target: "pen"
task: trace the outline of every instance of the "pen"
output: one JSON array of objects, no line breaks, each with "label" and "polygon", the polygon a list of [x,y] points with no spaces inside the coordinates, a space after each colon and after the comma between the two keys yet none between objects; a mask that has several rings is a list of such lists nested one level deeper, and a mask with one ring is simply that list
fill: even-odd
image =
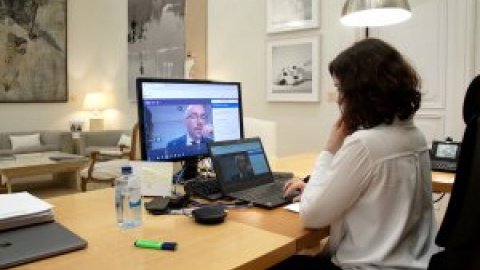
[{"label": "pen", "polygon": [[137,240],[134,242],[134,246],[144,248],[148,248],[162,250],[176,251],[178,245],[177,244],[176,242],[164,242],[148,240]]}]

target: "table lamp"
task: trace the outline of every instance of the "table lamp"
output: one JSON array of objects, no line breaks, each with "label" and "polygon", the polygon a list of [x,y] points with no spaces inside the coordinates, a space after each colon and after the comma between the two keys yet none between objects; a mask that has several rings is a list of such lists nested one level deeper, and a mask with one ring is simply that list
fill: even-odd
[{"label": "table lamp", "polygon": [[98,131],[104,129],[104,121],[102,111],[107,108],[107,99],[105,93],[99,92],[92,93],[86,93],[83,105],[84,109],[93,111],[92,113],[89,124],[91,131]]}]

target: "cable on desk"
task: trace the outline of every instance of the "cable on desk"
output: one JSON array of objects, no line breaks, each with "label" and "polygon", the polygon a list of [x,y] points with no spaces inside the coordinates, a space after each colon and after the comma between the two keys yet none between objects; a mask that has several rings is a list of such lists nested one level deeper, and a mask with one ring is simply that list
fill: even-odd
[{"label": "cable on desk", "polygon": [[177,184],[179,184],[181,179],[182,179],[185,172],[186,168],[185,166],[182,166],[181,170],[174,175],[173,178],[173,186],[172,195],[176,196],[180,195],[177,191]]},{"label": "cable on desk", "polygon": [[445,192],[441,192],[440,195],[440,197],[439,197],[433,201],[434,204],[438,202],[443,199],[443,197],[447,194]]},{"label": "cable on desk", "polygon": [[227,209],[239,209],[250,208],[254,206],[253,203],[249,203],[241,201],[235,201],[231,203],[222,203],[222,202],[215,204],[205,204],[194,201],[190,201],[189,205],[194,207],[187,208],[175,209],[169,211],[169,214],[174,215],[184,215],[190,217],[192,217],[192,211],[201,207],[211,205],[217,205],[224,206],[226,210]]}]

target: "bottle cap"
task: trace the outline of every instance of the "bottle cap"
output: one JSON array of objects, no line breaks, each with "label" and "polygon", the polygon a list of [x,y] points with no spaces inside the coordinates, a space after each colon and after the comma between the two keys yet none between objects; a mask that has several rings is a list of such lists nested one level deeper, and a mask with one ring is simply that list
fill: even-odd
[{"label": "bottle cap", "polygon": [[131,174],[132,174],[132,167],[128,165],[126,166],[122,166],[121,169],[122,175]]}]

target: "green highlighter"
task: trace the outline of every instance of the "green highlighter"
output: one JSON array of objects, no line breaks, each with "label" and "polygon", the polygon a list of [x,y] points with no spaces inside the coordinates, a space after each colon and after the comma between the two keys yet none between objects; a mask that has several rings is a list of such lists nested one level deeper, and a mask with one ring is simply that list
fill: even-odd
[{"label": "green highlighter", "polygon": [[148,240],[137,240],[134,242],[134,246],[143,248],[147,248],[161,250],[176,251],[178,246],[176,242],[164,242]]}]

